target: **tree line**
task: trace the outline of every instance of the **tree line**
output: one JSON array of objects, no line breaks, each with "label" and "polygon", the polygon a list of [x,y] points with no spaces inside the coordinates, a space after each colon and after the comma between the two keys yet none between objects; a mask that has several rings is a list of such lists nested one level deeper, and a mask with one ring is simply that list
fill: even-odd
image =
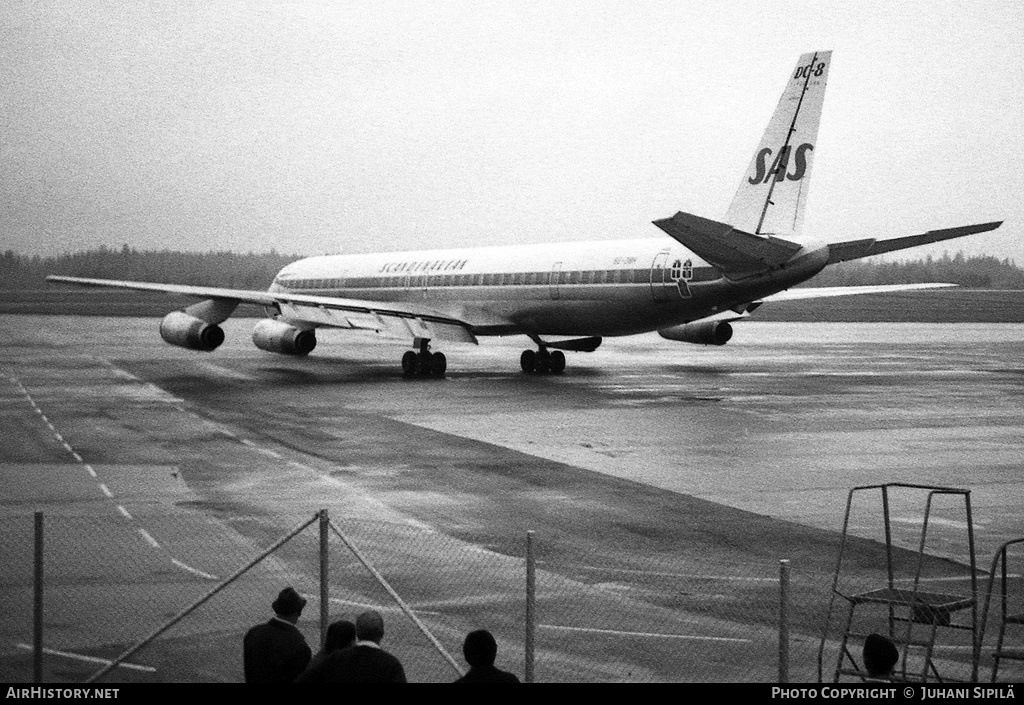
[{"label": "tree line", "polygon": [[[276,252],[240,254],[228,251],[211,251],[203,253],[171,251],[140,251],[125,245],[119,250],[105,247],[75,253],[46,256],[23,256],[8,249],[0,258],[0,289],[37,289],[45,287],[45,275],[54,274],[95,278],[118,279],[259,290],[266,289],[280,268],[302,256],[280,254]],[[828,268],[812,279],[806,286],[845,286],[945,282],[972,288],[1007,289],[1024,289],[1024,271],[1011,260],[987,256],[966,256],[961,252],[952,257],[947,253],[943,257],[894,262],[863,260],[842,263]]]},{"label": "tree line", "polygon": [[143,281],[232,288],[264,290],[269,286],[277,272],[288,263],[297,260],[300,256],[280,254],[276,252],[240,254],[228,251],[211,251],[203,253],[164,250],[156,251],[140,251],[125,245],[120,250],[104,247],[76,253],[47,256],[21,256],[8,249],[0,259],[0,288],[40,289],[46,286],[45,277],[51,274],[95,278]]},{"label": "tree line", "polygon": [[929,257],[922,259],[894,262],[890,262],[868,259],[845,262],[829,267],[814,277],[808,286],[850,286],[946,282],[969,288],[990,289],[1024,289],[1024,271],[1008,258],[1001,259],[987,255],[966,257],[962,252],[951,257],[947,252],[940,258]]}]

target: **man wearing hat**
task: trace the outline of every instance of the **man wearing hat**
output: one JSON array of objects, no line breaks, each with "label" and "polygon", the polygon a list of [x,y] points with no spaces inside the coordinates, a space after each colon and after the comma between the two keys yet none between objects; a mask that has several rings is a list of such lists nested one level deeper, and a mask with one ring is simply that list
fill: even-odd
[{"label": "man wearing hat", "polygon": [[246,633],[243,644],[245,681],[249,683],[290,683],[306,669],[311,659],[312,652],[302,633],[295,625],[307,601],[291,587],[287,587],[281,591],[272,605],[275,616],[265,624],[255,626]]}]

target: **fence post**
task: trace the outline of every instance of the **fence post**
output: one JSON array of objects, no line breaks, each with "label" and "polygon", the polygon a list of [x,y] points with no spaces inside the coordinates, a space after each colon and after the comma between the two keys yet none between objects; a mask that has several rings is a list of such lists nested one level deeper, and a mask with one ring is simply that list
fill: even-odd
[{"label": "fence post", "polygon": [[790,560],[784,559],[779,561],[779,584],[780,588],[779,623],[778,683],[788,683],[789,665],[789,641],[788,612],[790,585]]},{"label": "fence post", "polygon": [[43,513],[37,510],[34,514],[34,595],[33,618],[33,679],[35,683],[43,683],[43,563],[44,559],[43,542]]},{"label": "fence post", "polygon": [[328,540],[328,509],[320,509],[319,517],[320,563],[320,644],[322,648],[326,641],[329,616],[329,563]]},{"label": "fence post", "polygon": [[534,530],[526,531],[526,603],[525,632],[525,652],[524,681],[531,684],[534,680],[534,647],[535,625],[535,568],[533,552],[533,542]]}]

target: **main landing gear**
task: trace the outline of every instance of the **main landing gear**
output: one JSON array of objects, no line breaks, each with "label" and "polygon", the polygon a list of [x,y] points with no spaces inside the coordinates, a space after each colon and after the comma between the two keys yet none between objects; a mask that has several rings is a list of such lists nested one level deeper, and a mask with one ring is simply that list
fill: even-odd
[{"label": "main landing gear", "polygon": [[537,352],[529,349],[523,351],[520,358],[520,363],[523,371],[527,373],[551,374],[560,374],[564,372],[566,364],[565,354],[559,350],[550,351],[545,347],[541,346]]},{"label": "main landing gear", "polygon": [[404,354],[402,360],[402,368],[404,376],[409,377],[418,376],[444,378],[446,373],[447,363],[446,356],[441,352],[430,353],[429,348],[429,341],[422,340],[419,345],[421,351],[417,352],[410,350]]}]

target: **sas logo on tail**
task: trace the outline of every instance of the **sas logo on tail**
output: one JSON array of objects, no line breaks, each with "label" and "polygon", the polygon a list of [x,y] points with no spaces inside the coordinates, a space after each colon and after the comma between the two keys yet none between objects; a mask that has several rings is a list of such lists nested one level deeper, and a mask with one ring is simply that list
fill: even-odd
[{"label": "sas logo on tail", "polygon": [[789,162],[789,158],[792,148],[788,146],[782,148],[769,169],[766,168],[767,159],[773,154],[772,148],[764,148],[759,151],[756,158],[756,172],[754,176],[748,179],[748,183],[753,184],[767,183],[774,175],[776,183],[787,179],[793,181],[799,181],[805,174],[807,167],[807,152],[814,150],[811,143],[803,143],[795,149],[795,170],[791,173],[787,173]]}]

